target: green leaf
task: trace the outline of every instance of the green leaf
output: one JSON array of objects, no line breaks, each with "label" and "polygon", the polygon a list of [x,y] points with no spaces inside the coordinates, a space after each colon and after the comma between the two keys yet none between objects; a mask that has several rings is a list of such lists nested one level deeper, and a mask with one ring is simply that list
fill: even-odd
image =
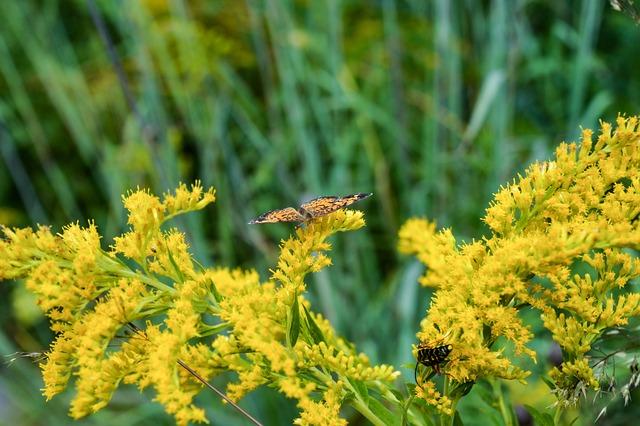
[{"label": "green leaf", "polygon": [[297,293],[294,293],[294,300],[288,318],[288,325],[287,338],[289,346],[294,347],[298,339],[300,328],[300,320],[299,307]]},{"label": "green leaf", "polygon": [[463,423],[459,413],[459,411],[456,411],[454,415],[453,422],[453,426],[463,426]]},{"label": "green leaf", "polygon": [[[103,250],[101,250],[102,253],[106,256],[107,256],[116,261],[127,269],[135,273],[138,271],[137,269],[128,263],[123,259],[120,256],[116,255],[111,256],[111,255]],[[130,262],[133,262],[134,264],[139,266],[138,264],[133,261],[129,259],[126,259]]]},{"label": "green leaf", "polygon": [[168,245],[167,247],[167,251],[170,262],[172,265],[178,277],[180,283],[184,282],[184,276],[182,272],[179,268],[171,252],[168,248]]},{"label": "green leaf", "polygon": [[317,344],[325,341],[325,337],[310,313],[308,312],[307,308],[303,304],[304,313],[305,311],[305,316],[311,338],[313,344]]},{"label": "green leaf", "polygon": [[417,385],[415,383],[407,382],[406,381],[405,385],[407,392],[410,395],[415,394]]},{"label": "green leaf", "polygon": [[554,382],[550,379],[544,376],[540,376],[541,380],[552,390],[556,389],[556,386]]},{"label": "green leaf", "polygon": [[220,303],[224,298],[219,292],[213,280],[210,280],[211,286],[211,291],[216,302],[216,303]]},{"label": "green leaf", "polygon": [[553,417],[548,413],[541,412],[535,408],[529,405],[524,405],[525,408],[534,419],[534,423],[538,426],[554,426],[554,421]]},{"label": "green leaf", "polygon": [[468,394],[474,386],[475,382],[471,381],[472,382],[468,382],[462,383],[456,386],[452,391],[449,396],[450,398],[454,399],[458,399]]},{"label": "green leaf", "polygon": [[349,378],[347,378],[348,381],[354,389],[360,399],[366,403],[368,405],[369,398],[368,389],[366,385],[363,381],[358,380]]},{"label": "green leaf", "polygon": [[[389,390],[394,397],[399,401],[401,402],[402,401],[406,398],[405,397],[399,390],[393,389],[389,389]],[[389,397],[385,397],[385,399],[391,402],[395,402]]]},{"label": "green leaf", "polygon": [[408,411],[412,403],[415,398],[415,394],[411,394],[404,403],[403,405],[403,409],[401,421],[402,426],[403,426],[407,425],[407,421]]},{"label": "green leaf", "polygon": [[368,405],[369,409],[381,420],[383,421],[385,425],[392,426],[401,426],[401,417],[393,413],[382,404],[378,400],[374,398],[370,398]]}]

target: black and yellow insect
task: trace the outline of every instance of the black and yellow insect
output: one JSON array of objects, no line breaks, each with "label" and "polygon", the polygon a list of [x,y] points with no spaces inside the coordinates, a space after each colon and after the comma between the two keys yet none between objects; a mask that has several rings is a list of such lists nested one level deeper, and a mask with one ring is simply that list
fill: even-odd
[{"label": "black and yellow insect", "polygon": [[447,361],[447,358],[453,349],[451,344],[430,347],[423,343],[419,343],[417,350],[417,360],[414,372],[414,378],[417,385],[417,371],[419,364],[429,367],[432,367],[437,374],[441,374],[439,367],[442,364]]}]

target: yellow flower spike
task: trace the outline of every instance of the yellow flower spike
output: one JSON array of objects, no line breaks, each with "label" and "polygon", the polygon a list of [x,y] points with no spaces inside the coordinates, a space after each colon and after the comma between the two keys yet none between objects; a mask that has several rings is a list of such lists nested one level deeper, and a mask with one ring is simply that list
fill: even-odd
[{"label": "yellow flower spike", "polygon": [[[260,365],[256,364],[248,369],[238,371],[238,382],[230,383],[227,386],[227,396],[234,401],[238,401],[245,395],[257,388],[268,381]],[[295,395],[290,395],[285,392],[286,395],[290,397],[296,397]],[[282,389],[281,384],[280,387]]]},{"label": "yellow flower spike", "polygon": [[189,247],[185,240],[185,235],[174,228],[165,233],[159,234],[151,241],[150,246],[153,249],[148,253],[151,257],[148,263],[150,271],[161,275],[170,277],[177,281],[182,281],[185,277],[194,277],[195,273],[193,263],[189,251]]},{"label": "yellow flower spike", "polygon": [[[126,321],[126,317],[135,309],[142,294],[143,286],[139,281],[133,281],[121,280],[111,293],[111,297],[96,304],[94,310],[84,315],[74,324],[72,329],[59,338],[48,356],[47,362],[42,365],[43,376],[52,380],[51,384],[45,382],[45,395],[53,394],[53,390],[57,387],[58,380],[48,373],[52,372],[50,363],[57,359],[60,350],[69,350],[68,344],[73,346],[73,355],[65,358],[68,363],[73,362],[77,377],[75,384],[77,392],[71,403],[70,415],[75,418],[80,418],[98,410],[107,404],[120,380],[128,371],[115,372],[112,368],[103,368],[107,359],[106,350],[116,333]],[[60,347],[57,342],[61,342],[65,345]]]},{"label": "yellow flower spike", "polygon": [[381,380],[382,381],[392,381],[401,373],[394,370],[391,366],[381,365],[375,367],[371,367],[367,360],[358,355],[349,354],[339,350],[322,342],[317,345],[305,346],[303,350],[305,357],[311,363],[324,366],[344,376],[354,378],[358,380],[369,381]]},{"label": "yellow flower spike", "polygon": [[185,342],[178,336],[169,332],[147,327],[146,332],[152,351],[146,361],[146,369],[145,374],[147,383],[153,385],[156,391],[156,400],[164,405],[167,412],[175,416],[177,424],[185,425],[191,422],[206,422],[204,411],[193,404],[193,399],[198,392],[198,388],[187,387],[179,381],[175,380],[179,367],[177,362],[181,355],[183,346]]},{"label": "yellow flower spike", "polygon": [[452,408],[452,401],[446,396],[442,395],[437,391],[433,382],[420,383],[421,384],[415,388],[416,396],[427,402],[428,404],[433,406],[441,413],[449,416],[453,413]]},{"label": "yellow flower spike", "polygon": [[166,193],[163,198],[163,206],[167,213],[167,214],[172,215],[188,211],[199,210],[203,208],[207,205],[215,201],[215,191],[212,187],[205,192],[200,181],[195,181],[190,191],[184,183],[180,183],[174,194]]},{"label": "yellow flower spike", "polygon": [[312,382],[305,383],[303,380],[298,377],[285,377],[278,381],[278,386],[284,395],[290,398],[294,398],[299,400],[303,400],[308,399],[310,393],[316,390],[316,384]]},{"label": "yellow flower spike", "polygon": [[[400,228],[398,248],[400,252],[407,254],[415,254],[420,261],[427,265],[428,269],[424,276],[420,278],[420,283],[425,286],[438,287],[452,281],[443,278],[450,275],[452,264],[461,260],[455,246],[456,242],[450,230],[445,229],[437,233],[435,231],[435,224],[422,219],[410,219]],[[464,278],[462,274],[454,278],[458,280]]]},{"label": "yellow flower spike", "polygon": [[314,401],[309,398],[300,398],[298,405],[302,410],[298,419],[294,420],[294,424],[307,426],[314,425],[322,426],[326,425],[335,426],[347,426],[347,421],[339,417],[341,403],[345,394],[343,381],[331,382],[323,396],[323,400],[319,402]]},{"label": "yellow flower spike", "polygon": [[[218,292],[223,296],[230,296],[236,294],[243,294],[251,291],[260,286],[259,277],[258,273],[253,270],[246,271],[239,269],[230,270],[226,268],[216,268],[206,270],[199,279],[211,281],[215,286]],[[273,284],[262,284],[263,290],[273,290]]]},{"label": "yellow flower spike", "polygon": [[291,294],[295,293],[300,294],[305,290],[304,277],[310,272],[316,272],[331,264],[331,260],[325,255],[318,252],[330,250],[330,245],[324,240],[334,233],[360,229],[365,224],[362,212],[346,210],[338,210],[338,211],[311,221],[306,227],[301,227],[296,230],[296,237],[292,237],[281,243],[281,251],[277,268],[272,274],[272,280],[280,282]]},{"label": "yellow flower spike", "polygon": [[142,190],[138,189],[123,197],[123,203],[125,207],[129,212],[128,217],[128,222],[135,231],[143,235],[150,229],[154,228],[158,228],[164,217],[164,209],[159,198],[150,194],[148,190]]},{"label": "yellow flower spike", "polygon": [[114,238],[114,242],[112,249],[114,254],[120,253],[127,258],[137,260],[141,263],[144,258],[148,255],[148,247],[146,247],[146,240],[144,236],[138,232],[130,231]]},{"label": "yellow flower spike", "polygon": [[[638,222],[640,207],[640,136],[636,117],[630,119],[618,118],[616,129],[603,122],[600,135],[595,139],[591,130],[583,130],[580,143],[561,144],[555,151],[555,160],[532,165],[509,185],[501,187],[488,208],[484,220],[494,234],[482,241],[456,247],[454,239],[436,239],[449,234],[449,230],[437,232],[434,224],[421,219],[411,219],[400,229],[399,251],[413,254],[429,268],[419,282],[438,287],[418,335],[420,341],[435,345],[446,343],[454,347],[446,368],[447,375],[456,383],[485,377],[524,378],[528,373],[515,365],[515,360],[507,357],[496,343],[500,337],[510,343],[517,354],[536,355],[526,346],[533,335],[518,316],[518,309],[526,304],[539,310],[545,326],[562,348],[566,359],[576,360],[566,367],[563,375],[556,372],[559,389],[566,385],[565,377],[574,377],[588,387],[597,387],[585,356],[607,328],[626,325],[630,317],[640,312],[640,294],[627,291],[627,284],[640,275],[640,262],[623,250],[640,247],[640,229]],[[587,273],[575,274],[570,270],[581,261],[593,269]],[[558,392],[559,399],[572,397],[568,392]]]},{"label": "yellow flower spike", "polygon": [[599,389],[599,383],[594,374],[586,359],[583,358],[572,362],[564,362],[559,368],[555,367],[550,371],[550,376],[556,385],[556,393],[561,395],[560,402],[566,406],[575,405],[581,396],[579,386],[595,389]]},{"label": "yellow flower spike", "polygon": [[203,208],[210,203],[215,201],[215,192],[212,187],[205,193],[199,182],[196,182],[189,191],[184,183],[180,185],[174,194],[165,194],[163,201],[146,190],[135,190],[123,198],[125,206],[129,212],[128,223],[132,226],[132,230],[119,237],[114,238],[113,253],[120,253],[129,258],[134,259],[140,263],[144,263],[145,257],[154,255],[154,250],[158,249],[152,240],[154,236],[159,234],[162,223],[177,215]]},{"label": "yellow flower spike", "polygon": [[74,335],[70,332],[60,334],[52,344],[45,360],[39,366],[42,371],[44,385],[43,394],[47,401],[65,389],[71,376],[72,366],[72,362],[75,352]]}]

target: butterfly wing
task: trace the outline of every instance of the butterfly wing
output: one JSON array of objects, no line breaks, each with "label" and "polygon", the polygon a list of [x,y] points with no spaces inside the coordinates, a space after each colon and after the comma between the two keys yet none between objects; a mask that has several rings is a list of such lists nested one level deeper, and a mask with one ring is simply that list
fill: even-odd
[{"label": "butterfly wing", "polygon": [[336,207],[337,203],[340,198],[335,196],[324,196],[309,201],[301,205],[300,209],[303,214],[305,213],[311,218],[320,216],[325,215],[336,210],[341,207]]},{"label": "butterfly wing", "polygon": [[301,210],[307,213],[312,217],[317,217],[325,215],[350,205],[362,199],[369,197],[372,193],[358,193],[356,194],[348,195],[343,197],[329,196],[319,197],[301,205]]},{"label": "butterfly wing", "polygon": [[274,210],[264,213],[256,218],[250,221],[249,224],[271,223],[284,222],[299,222],[304,221],[304,217],[295,209],[291,207],[288,207],[283,209]]}]

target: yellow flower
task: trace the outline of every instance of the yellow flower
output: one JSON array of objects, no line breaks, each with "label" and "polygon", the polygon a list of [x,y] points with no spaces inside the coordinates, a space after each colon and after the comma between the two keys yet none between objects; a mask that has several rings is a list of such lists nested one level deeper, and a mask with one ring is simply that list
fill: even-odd
[{"label": "yellow flower", "polygon": [[582,395],[582,391],[587,388],[598,389],[600,385],[594,375],[593,371],[589,365],[587,359],[583,358],[575,361],[564,362],[560,368],[554,367],[550,372],[550,376],[556,385],[555,391],[559,398],[560,403],[567,406],[575,405]]},{"label": "yellow flower", "polygon": [[158,228],[164,219],[165,210],[159,198],[149,193],[148,190],[142,190],[138,189],[123,197],[123,203],[125,207],[129,212],[128,218],[128,222],[136,232],[144,235],[146,231],[154,228]]},{"label": "yellow flower", "polygon": [[416,397],[423,399],[430,405],[434,406],[437,410],[443,414],[448,415],[452,415],[453,412],[452,407],[452,401],[446,396],[441,394],[437,391],[433,382],[427,382],[419,386],[416,386]]},{"label": "yellow flower", "polygon": [[347,421],[339,417],[341,402],[344,396],[344,384],[340,381],[331,384],[323,396],[323,401],[317,402],[307,398],[300,399],[299,406],[302,410],[300,417],[294,420],[294,424],[305,426],[317,425],[322,426],[326,425],[335,426],[347,426]]},{"label": "yellow flower", "polygon": [[98,302],[93,310],[84,314],[66,331],[57,339],[47,356],[47,360],[41,366],[45,383],[44,395],[49,399],[62,390],[73,368],[77,378],[75,385],[77,393],[71,404],[70,414],[75,418],[80,418],[105,406],[108,402],[120,379],[127,371],[123,370],[119,372],[104,367],[111,354],[107,354],[107,347],[123,324],[127,322],[127,318],[138,306],[138,302],[144,295],[144,287],[141,282],[122,279],[112,290],[109,298]]},{"label": "yellow flower", "polygon": [[321,344],[301,347],[301,350],[307,363],[311,365],[318,365],[330,368],[331,370],[340,374],[357,380],[368,381],[382,380],[383,381],[392,381],[401,373],[394,371],[393,367],[385,365],[370,367],[367,357],[363,354],[349,354],[337,349],[333,346],[329,346],[324,342],[319,343]]},{"label": "yellow flower", "polygon": [[176,194],[165,194],[163,202],[163,207],[168,215],[182,214],[182,213],[190,211],[199,210],[203,208],[207,205],[215,201],[215,190],[211,188],[205,192],[199,181],[196,181],[189,190],[185,184],[181,183],[174,193]]},{"label": "yellow flower", "polygon": [[[585,387],[598,387],[585,356],[607,328],[627,325],[629,317],[640,314],[640,294],[631,292],[626,285],[640,275],[640,262],[624,250],[640,247],[640,135],[637,118],[618,118],[616,131],[606,123],[602,123],[602,132],[594,143],[592,130],[584,130],[580,144],[561,144],[556,150],[554,160],[532,165],[510,185],[501,188],[488,208],[484,219],[493,234],[479,242],[457,246],[450,230],[436,231],[434,224],[422,219],[410,219],[400,230],[399,251],[415,254],[428,268],[420,283],[438,288],[417,337],[422,341],[435,346],[445,343],[454,346],[445,370],[455,382],[475,381],[484,377],[523,378],[528,374],[507,357],[505,350],[512,346],[516,354],[525,354],[535,359],[535,353],[526,347],[533,335],[519,317],[519,307],[531,306],[539,310],[545,326],[562,348],[567,362],[552,374],[558,387],[559,399],[573,397],[565,391],[578,383]],[[572,267],[581,263],[592,270],[572,275]]]},{"label": "yellow flower", "polygon": [[121,254],[144,265],[147,256],[154,256],[156,250],[170,250],[162,246],[172,241],[170,234],[154,242],[154,238],[158,237],[161,232],[160,227],[164,222],[177,215],[203,208],[210,203],[215,201],[215,191],[211,188],[205,192],[197,180],[189,191],[185,184],[180,184],[174,194],[165,194],[163,200],[151,194],[146,190],[135,190],[123,198],[124,207],[129,211],[128,222],[132,229],[121,236],[114,238],[113,252]]},{"label": "yellow flower", "polygon": [[198,183],[190,189],[181,184],[174,194],[166,194],[162,200],[144,189],[133,191],[123,198],[131,228],[116,238],[110,253],[101,249],[99,232],[92,222],[85,228],[73,223],[54,236],[47,227],[35,231],[2,229],[5,237],[0,243],[0,278],[25,279],[28,288],[37,295],[39,304],[54,322],[52,328],[59,333],[41,367],[45,383],[44,394],[49,399],[66,388],[72,375],[77,393],[71,402],[70,415],[77,419],[105,407],[120,383],[135,384],[139,389],[153,388],[156,398],[180,425],[207,421],[204,410],[194,405],[194,398],[203,388],[181,365],[186,364],[206,380],[223,371],[233,372],[238,378],[226,386],[229,397],[237,400],[260,385],[271,383],[286,396],[296,399],[301,412],[297,424],[347,424],[339,415],[347,394],[343,383],[358,381],[366,386],[379,389],[389,385],[399,374],[391,366],[371,365],[367,357],[337,335],[327,320],[313,311],[304,296],[306,275],[330,265],[328,238],[338,232],[354,230],[364,226],[362,212],[340,210],[310,222],[281,244],[281,254],[271,279],[263,284],[254,270],[196,267],[184,235],[176,229],[162,230],[164,223],[175,215],[202,208],[215,199],[213,189],[205,192]]},{"label": "yellow flower", "polygon": [[277,269],[273,272],[272,279],[280,282],[286,290],[285,296],[290,299],[293,294],[300,294],[305,290],[304,277],[310,272],[316,272],[331,264],[330,259],[320,252],[330,250],[330,245],[324,241],[333,233],[360,229],[364,224],[362,212],[339,210],[331,214],[315,220],[305,227],[301,227],[296,230],[297,238],[289,238],[281,244],[280,256]]},{"label": "yellow flower", "polygon": [[152,239],[150,244],[152,256],[148,263],[150,271],[171,278],[175,281],[180,282],[189,277],[193,277],[195,273],[188,245],[185,240],[184,234],[175,229],[169,230],[169,232],[158,234]]},{"label": "yellow flower", "polygon": [[[201,315],[210,308],[209,302],[211,281],[196,274],[183,234],[176,231],[162,232],[159,227],[170,217],[202,207],[214,200],[213,190],[204,192],[198,183],[189,190],[181,184],[175,195],[167,194],[163,201],[143,190],[134,191],[124,198],[132,230],[117,239],[114,252],[107,253],[101,249],[99,232],[93,223],[84,228],[75,223],[65,227],[60,235],[54,235],[46,226],[35,230],[1,228],[5,238],[0,241],[0,278],[25,279],[27,288],[37,295],[37,302],[53,321],[52,330],[60,332],[41,366],[45,383],[44,393],[48,400],[64,389],[72,375],[76,376],[75,385],[77,392],[71,403],[70,415],[76,418],[95,412],[106,405],[120,382],[135,383],[142,388],[153,384],[159,398],[182,425],[190,421],[205,421],[204,412],[191,404],[192,399],[202,386],[180,368],[181,382],[175,383],[178,356],[194,363],[205,376],[213,371],[213,365],[204,360],[215,359],[210,349],[202,345],[186,345],[188,340],[198,336],[202,326]],[[126,325],[139,318],[148,318],[164,313],[160,327],[148,325],[145,330],[137,330],[128,341],[120,342],[120,350],[106,349],[117,340],[115,335]],[[116,253],[122,253],[138,261],[142,269],[133,268],[117,258]],[[174,285],[158,280],[159,275],[172,278]]]}]

